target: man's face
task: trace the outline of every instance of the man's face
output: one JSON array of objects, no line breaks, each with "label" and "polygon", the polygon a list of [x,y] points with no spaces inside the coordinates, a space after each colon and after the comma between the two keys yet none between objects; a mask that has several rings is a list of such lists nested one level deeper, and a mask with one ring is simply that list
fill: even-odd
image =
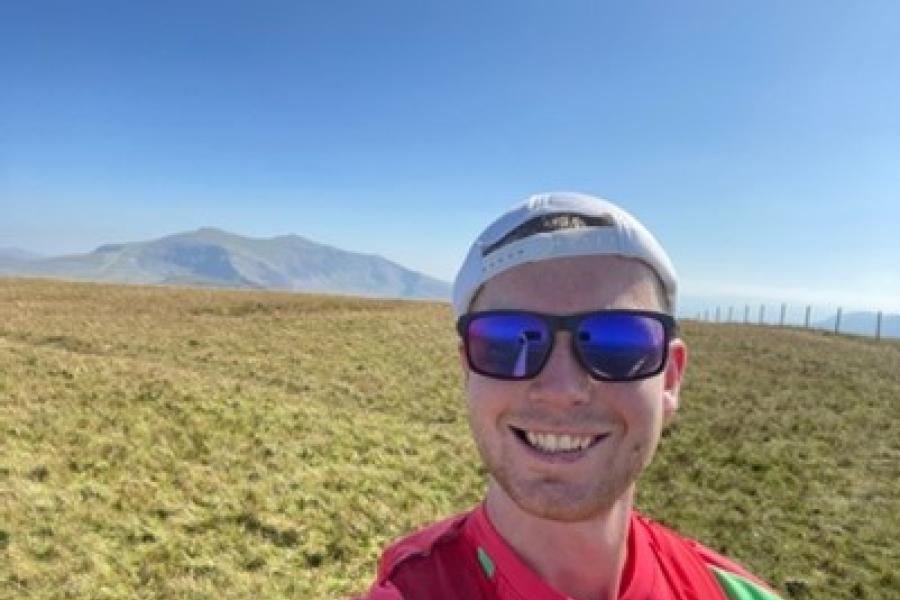
[{"label": "man's face", "polygon": [[[565,521],[583,520],[604,512],[626,493],[653,456],[665,420],[673,414],[677,404],[677,392],[685,360],[685,348],[679,340],[671,342],[669,361],[662,374],[636,382],[603,382],[592,379],[572,353],[570,332],[560,331],[548,363],[534,379],[523,381],[503,381],[469,372],[462,347],[460,354],[466,374],[466,388],[470,425],[482,459],[501,492],[526,512],[544,518]],[[609,256],[562,258],[517,266],[487,281],[470,310],[520,309],[560,315],[610,308],[660,309],[652,272],[637,260]],[[516,430],[538,434],[589,436],[595,440],[589,448],[563,455],[545,453],[531,446]]]}]

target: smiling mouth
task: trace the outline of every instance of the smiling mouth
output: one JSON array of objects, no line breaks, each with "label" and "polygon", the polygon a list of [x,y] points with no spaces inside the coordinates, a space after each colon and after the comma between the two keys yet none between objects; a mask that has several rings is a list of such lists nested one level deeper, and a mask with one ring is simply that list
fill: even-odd
[{"label": "smiling mouth", "polygon": [[509,426],[518,439],[535,451],[546,454],[576,454],[584,451],[594,446],[609,434],[589,435],[582,435],[551,433],[527,430],[511,426]]}]

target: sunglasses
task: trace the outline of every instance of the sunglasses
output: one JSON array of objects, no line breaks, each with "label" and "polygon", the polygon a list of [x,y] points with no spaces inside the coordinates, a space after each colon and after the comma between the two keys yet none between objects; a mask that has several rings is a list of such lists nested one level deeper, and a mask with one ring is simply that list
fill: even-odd
[{"label": "sunglasses", "polygon": [[468,313],[458,318],[457,329],[463,340],[468,364],[473,371],[488,377],[507,380],[526,380],[538,375],[547,362],[552,352],[557,330],[571,332],[573,353],[594,379],[609,382],[622,382],[640,380],[660,373],[666,365],[669,344],[676,331],[675,319],[668,314],[650,311],[611,309],[561,316],[518,310],[497,310]]}]

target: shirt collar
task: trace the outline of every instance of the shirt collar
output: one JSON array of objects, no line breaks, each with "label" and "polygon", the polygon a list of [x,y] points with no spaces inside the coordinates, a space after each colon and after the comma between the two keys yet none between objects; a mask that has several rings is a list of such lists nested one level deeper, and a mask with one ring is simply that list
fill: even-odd
[{"label": "shirt collar", "polygon": [[[524,562],[494,528],[482,502],[466,522],[464,533],[472,546],[478,566],[486,578],[492,582],[499,598],[503,600],[569,600],[546,583]],[[626,562],[623,569],[618,600],[643,600],[651,597],[657,572],[657,566],[649,546],[649,541],[644,530],[637,521],[636,514],[633,510],[629,518]]]}]

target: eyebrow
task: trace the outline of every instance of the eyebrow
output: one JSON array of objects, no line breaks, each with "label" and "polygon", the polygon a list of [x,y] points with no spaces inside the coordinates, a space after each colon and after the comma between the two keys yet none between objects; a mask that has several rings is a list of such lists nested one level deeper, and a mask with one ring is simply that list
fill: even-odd
[{"label": "eyebrow", "polygon": [[514,242],[536,234],[566,229],[573,229],[595,227],[609,227],[615,224],[610,216],[590,216],[572,213],[553,213],[539,216],[529,220],[515,228],[500,239],[482,250],[482,257],[486,256],[500,248]]}]

